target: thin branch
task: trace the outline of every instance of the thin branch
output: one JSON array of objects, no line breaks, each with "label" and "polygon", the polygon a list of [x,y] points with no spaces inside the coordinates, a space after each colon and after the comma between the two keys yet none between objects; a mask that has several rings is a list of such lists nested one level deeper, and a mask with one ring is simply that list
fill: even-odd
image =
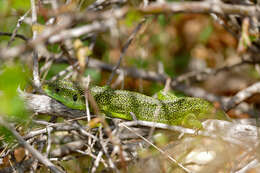
[{"label": "thin branch", "polygon": [[[33,50],[33,84],[37,91],[40,91],[41,86],[39,72],[39,71],[38,54],[36,50]],[[32,18],[32,25],[36,25],[37,23],[37,13],[36,9],[35,2],[34,0],[31,0],[31,4]],[[33,31],[33,39],[34,41],[37,37],[37,31],[35,31],[37,30]]]},{"label": "thin branch", "polygon": [[176,86],[181,83],[185,81],[193,79],[193,80],[198,81],[203,81],[207,79],[207,78],[211,76],[216,75],[221,72],[228,71],[229,71],[235,68],[245,65],[251,65],[260,64],[260,61],[248,60],[243,60],[235,64],[221,67],[215,69],[211,69],[209,68],[199,71],[194,71],[183,74],[174,79],[173,80],[171,85],[174,86]]},{"label": "thin branch", "polygon": [[235,172],[236,173],[242,173],[249,172],[256,169],[259,165],[259,160],[256,158],[252,160],[240,169]]},{"label": "thin branch", "polygon": [[78,61],[76,62],[72,65],[68,66],[66,69],[61,71],[56,75],[51,78],[50,81],[54,81],[64,76],[68,73],[72,71],[74,68],[78,68],[79,69],[78,65],[79,65]]},{"label": "thin branch", "polygon": [[[139,78],[151,81],[155,81],[164,83],[166,81],[167,77],[168,76],[164,76],[166,75],[155,73],[157,72],[142,70],[143,69],[138,69],[134,67],[125,67],[123,68],[119,67],[115,72],[118,74],[122,73],[123,70],[124,74],[124,75],[133,77],[134,78]],[[94,68],[98,68],[107,71],[112,71],[114,67],[113,65],[105,63],[101,61],[92,58],[88,60],[90,61],[89,62],[88,66]]]},{"label": "thin branch", "polygon": [[98,22],[94,22],[91,24],[86,25],[71,29],[62,31],[58,34],[51,36],[48,40],[49,43],[54,43],[59,42],[66,39],[78,37],[85,34],[95,32],[103,32],[105,31],[113,25],[114,25],[114,21],[113,23],[112,20],[105,20],[107,21]]},{"label": "thin branch", "polygon": [[223,96],[219,96],[206,91],[206,90],[203,89],[198,87],[189,86],[182,84],[181,85],[175,86],[175,85],[170,87],[173,89],[175,89],[181,91],[187,95],[195,97],[203,98],[209,101],[214,102],[218,102],[220,103],[222,108],[224,107],[229,98],[230,97]]},{"label": "thin branch", "polygon": [[43,43],[51,36],[55,34],[60,32],[63,29],[67,27],[71,24],[72,21],[70,17],[68,16],[62,16],[59,23],[51,27],[46,27],[42,33],[35,39],[30,40],[29,39],[28,44],[9,48],[4,48],[0,49],[0,56],[2,59],[13,58],[17,56],[19,56],[27,51],[34,49],[37,46],[39,46],[39,44]]},{"label": "thin branch", "polygon": [[50,153],[52,141],[51,138],[51,128],[48,126],[46,127],[48,139],[47,141],[46,154],[47,159],[48,158]]},{"label": "thin branch", "polygon": [[121,51],[119,59],[115,67],[113,67],[112,72],[110,75],[110,76],[106,84],[109,85],[110,85],[117,69],[119,68],[122,60],[128,48],[133,40],[137,34],[138,32],[141,28],[145,21],[145,19],[143,19],[137,26],[132,33],[124,45]]},{"label": "thin branch", "polygon": [[158,3],[154,3],[142,9],[140,9],[143,13],[147,14],[151,14],[170,13],[168,12],[175,13],[184,13],[182,12],[189,13],[212,13],[225,15],[232,14],[236,14],[246,16],[259,16],[259,12],[255,5],[239,5],[222,3],[221,1],[201,1],[199,2],[170,2]]},{"label": "thin branch", "polygon": [[[85,130],[86,128],[86,126],[84,127],[81,126],[80,123],[79,123],[76,121],[75,120],[72,124],[72,126],[76,127],[80,135],[84,136],[85,138],[89,138],[90,137],[95,140],[98,141],[98,138],[94,136],[90,133]],[[89,129],[88,127],[87,129]]]},{"label": "thin branch", "polygon": [[134,135],[136,135],[142,139],[150,145],[154,147],[156,149],[161,153],[165,155],[168,159],[176,164],[182,169],[186,172],[189,173],[191,173],[191,171],[185,167],[175,159],[172,157],[165,151],[158,147],[142,136],[137,133],[133,130],[124,124],[122,123],[121,125],[130,131],[134,133],[136,134]]},{"label": "thin branch", "polygon": [[24,15],[19,18],[15,29],[14,30],[11,35],[11,37],[8,43],[7,47],[10,47],[11,43],[14,41],[15,37],[21,38],[22,39],[26,41],[28,40],[27,38],[19,34],[17,34],[18,30],[20,27],[23,21],[28,14],[29,14],[30,10],[28,10]]},{"label": "thin branch", "polygon": [[[38,135],[45,134],[48,132],[47,129],[48,128],[43,128],[43,129],[32,131],[31,131],[23,137],[26,140],[34,137]],[[75,127],[67,126],[63,124],[56,124],[55,131],[67,131],[76,130],[76,128]],[[50,132],[53,131],[53,127],[49,127],[49,130]],[[59,126],[60,125],[62,126]]]},{"label": "thin branch", "polygon": [[116,4],[120,4],[120,5],[125,3],[128,1],[126,0],[96,0],[95,2],[88,6],[86,10],[89,11],[99,11],[103,9],[108,7],[109,5]]},{"label": "thin branch", "polygon": [[[38,151],[41,152],[42,152],[45,145],[45,137],[46,136],[42,135],[36,140],[40,141],[42,142],[36,142],[36,146]],[[39,162],[39,160],[35,159],[34,160],[32,164],[30,169],[30,173],[35,173],[37,169]]]},{"label": "thin branch", "polygon": [[[13,36],[21,39],[25,41],[28,41],[28,38],[21,34],[15,34],[15,36]],[[4,32],[0,32],[0,36],[11,36],[14,34],[12,33]]]},{"label": "thin branch", "polygon": [[[107,142],[109,141],[105,141],[103,138],[103,134],[100,126],[99,128],[99,134],[100,144],[104,153],[106,156],[107,157],[109,166],[117,173],[119,173],[119,171],[115,164],[114,163],[111,157],[108,153],[107,149],[106,145],[107,147]],[[113,140],[109,140],[112,142],[113,142]]]},{"label": "thin branch", "polygon": [[74,141],[61,146],[54,150],[50,152],[50,157],[62,157],[66,155],[73,153],[71,152],[76,152],[76,150],[81,149],[86,148],[86,142],[84,140],[80,140],[78,141]]},{"label": "thin branch", "polygon": [[238,92],[235,96],[231,97],[225,105],[224,110],[227,111],[233,108],[240,103],[244,101],[252,96],[257,93],[260,93],[260,82],[258,82]]},{"label": "thin branch", "polygon": [[[137,120],[139,121],[131,121],[120,123],[119,126],[138,126],[155,127],[157,128],[170,130],[180,132],[180,133],[193,135],[195,134],[213,138],[220,139],[221,139],[227,142],[238,145],[242,147],[252,147],[252,144],[256,144],[255,143],[258,139],[258,131],[256,126],[244,124],[235,123],[227,121],[211,119],[210,119],[203,122],[202,121],[203,129],[204,130],[197,130],[186,128],[179,126],[168,125],[166,124],[153,122],[143,121]],[[226,129],[221,131],[220,129]]]},{"label": "thin branch", "polygon": [[91,169],[91,173],[95,173],[97,168],[98,168],[100,161],[102,157],[103,153],[101,150],[98,154],[96,159],[95,160],[93,168]]},{"label": "thin branch", "polygon": [[39,67],[38,58],[38,54],[36,50],[34,50],[33,53],[33,84],[37,91],[40,91],[41,86],[39,72]]}]

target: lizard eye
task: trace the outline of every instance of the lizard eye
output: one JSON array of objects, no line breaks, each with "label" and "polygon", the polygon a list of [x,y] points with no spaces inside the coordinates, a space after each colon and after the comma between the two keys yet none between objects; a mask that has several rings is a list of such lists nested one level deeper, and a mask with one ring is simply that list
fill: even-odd
[{"label": "lizard eye", "polygon": [[60,90],[61,89],[57,88],[54,90],[58,93]]},{"label": "lizard eye", "polygon": [[76,101],[77,101],[78,98],[77,95],[73,95],[73,100]]}]

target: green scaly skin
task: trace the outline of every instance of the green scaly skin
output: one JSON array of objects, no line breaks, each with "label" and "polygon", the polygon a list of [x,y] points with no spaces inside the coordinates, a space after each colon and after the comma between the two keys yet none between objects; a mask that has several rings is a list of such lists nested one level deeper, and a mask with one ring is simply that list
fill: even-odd
[{"label": "green scaly skin", "polygon": [[[220,110],[216,110],[213,105],[209,102],[200,98],[184,97],[178,97],[173,94],[160,91],[157,95],[157,99],[135,92],[123,90],[114,90],[106,86],[102,87],[95,86],[90,88],[90,93],[94,98],[100,110],[110,117],[128,120],[132,120],[134,115],[137,120],[141,120],[162,123],[172,125],[179,125],[192,128],[202,128],[201,121],[207,119],[217,119],[228,120],[228,119],[224,112]],[[62,103],[68,107],[74,109],[85,110],[85,103],[84,92],[77,84],[64,80],[60,80],[55,82],[47,82],[43,87],[43,89],[47,95]]]}]

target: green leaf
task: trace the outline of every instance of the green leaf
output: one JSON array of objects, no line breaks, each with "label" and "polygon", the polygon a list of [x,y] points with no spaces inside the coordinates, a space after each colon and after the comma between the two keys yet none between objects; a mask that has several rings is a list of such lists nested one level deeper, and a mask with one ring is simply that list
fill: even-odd
[{"label": "green leaf", "polygon": [[27,81],[27,72],[26,68],[24,68],[19,64],[15,64],[9,65],[9,63],[7,67],[7,65],[3,66],[0,70],[0,100],[5,100],[0,102],[0,115],[6,115],[8,119],[13,120],[21,121],[25,121],[28,117],[27,112],[25,108],[23,99],[18,95],[17,89],[18,87],[22,88],[26,85]]}]

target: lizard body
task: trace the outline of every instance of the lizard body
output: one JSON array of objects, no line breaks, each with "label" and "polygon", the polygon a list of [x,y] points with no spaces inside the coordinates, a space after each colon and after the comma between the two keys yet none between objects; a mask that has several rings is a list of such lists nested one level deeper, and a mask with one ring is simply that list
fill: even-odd
[{"label": "lizard body", "polygon": [[[94,98],[100,110],[110,117],[132,120],[134,116],[138,120],[150,121],[172,125],[181,125],[187,127],[198,128],[202,128],[201,122],[202,120],[211,118],[228,120],[224,112],[220,110],[216,110],[211,103],[201,98],[185,97],[177,97],[172,94],[163,93],[162,91],[157,94],[159,98],[155,98],[135,92],[123,90],[114,90],[106,86],[104,87],[94,86],[90,88],[90,93]],[[70,108],[84,110],[85,108],[85,104],[84,91],[76,84],[72,82],[64,80],[60,80],[55,82],[47,82],[43,87],[43,89],[47,95],[57,100]]]}]

